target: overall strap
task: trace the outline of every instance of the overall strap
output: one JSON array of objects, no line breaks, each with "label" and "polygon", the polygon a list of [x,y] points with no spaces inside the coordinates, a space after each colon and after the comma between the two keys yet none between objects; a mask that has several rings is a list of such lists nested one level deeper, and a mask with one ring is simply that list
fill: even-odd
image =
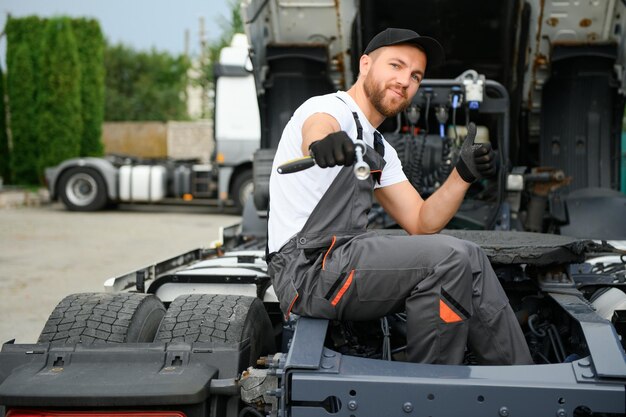
[{"label": "overall strap", "polygon": [[[352,113],[355,123],[357,131],[357,140],[363,140],[363,129],[357,112],[352,111],[348,103],[340,97],[336,95],[335,97],[344,103],[349,108]],[[374,148],[377,153],[382,157],[384,157],[384,144],[382,140],[382,135],[376,130],[374,133]]]},{"label": "overall strap", "polygon": [[344,100],[340,97],[336,95],[335,97],[341,101],[349,108],[352,113],[356,125],[357,131],[357,140],[363,140],[363,129],[358,116],[357,112],[352,111],[352,110],[346,101]]}]

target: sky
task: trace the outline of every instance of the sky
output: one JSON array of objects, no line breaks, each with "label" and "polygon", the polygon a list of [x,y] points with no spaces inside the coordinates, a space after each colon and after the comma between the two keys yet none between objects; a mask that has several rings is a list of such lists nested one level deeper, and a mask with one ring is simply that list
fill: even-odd
[{"label": "sky", "polygon": [[[110,43],[115,44],[121,42],[138,50],[149,50],[153,47],[160,51],[165,51],[175,54],[183,54],[185,47],[185,30],[189,31],[189,51],[191,55],[198,54],[200,41],[200,17],[204,17],[207,41],[217,40],[222,32],[222,25],[229,20],[232,0],[0,0],[0,28],[4,28],[8,13],[15,18],[33,15],[47,17],[64,15],[74,17],[92,17],[99,21],[104,35]],[[0,39],[0,63],[5,69],[6,35]]]}]

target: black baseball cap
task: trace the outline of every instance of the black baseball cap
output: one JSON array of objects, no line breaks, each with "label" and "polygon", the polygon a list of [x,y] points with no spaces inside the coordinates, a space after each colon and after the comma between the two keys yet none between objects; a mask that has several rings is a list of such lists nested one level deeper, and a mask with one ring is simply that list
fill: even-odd
[{"label": "black baseball cap", "polygon": [[439,42],[433,38],[425,36],[421,36],[413,30],[397,28],[388,28],[374,36],[365,49],[364,54],[369,54],[380,47],[402,44],[411,44],[416,45],[423,49],[427,57],[427,67],[436,67],[442,64],[445,60],[445,54],[443,48]]}]

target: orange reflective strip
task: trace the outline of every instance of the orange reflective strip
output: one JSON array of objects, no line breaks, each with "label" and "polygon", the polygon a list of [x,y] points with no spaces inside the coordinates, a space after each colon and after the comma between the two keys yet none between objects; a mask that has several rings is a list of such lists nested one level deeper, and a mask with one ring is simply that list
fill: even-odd
[{"label": "orange reflective strip", "polygon": [[341,299],[344,294],[350,286],[352,281],[355,270],[352,270],[346,281],[341,288],[335,297],[331,302],[332,306],[336,306],[337,304]]},{"label": "orange reflective strip", "polygon": [[299,297],[299,296],[298,292],[292,301],[287,312],[285,316],[285,319],[288,319],[292,309],[296,301]]},{"label": "orange reflective strip", "polygon": [[382,173],[382,170],[371,170],[370,173]]},{"label": "orange reflective strip", "polygon": [[329,248],[325,254],[323,258],[322,266],[322,270],[325,270],[325,262],[326,258],[330,252],[334,245],[336,241],[336,237],[337,236],[333,235],[333,239],[331,244]]},{"label": "orange reflective strip", "polygon": [[439,305],[440,311],[440,317],[444,322],[449,323],[453,323],[457,322],[462,321],[462,318],[449,307],[444,301],[440,299]]}]

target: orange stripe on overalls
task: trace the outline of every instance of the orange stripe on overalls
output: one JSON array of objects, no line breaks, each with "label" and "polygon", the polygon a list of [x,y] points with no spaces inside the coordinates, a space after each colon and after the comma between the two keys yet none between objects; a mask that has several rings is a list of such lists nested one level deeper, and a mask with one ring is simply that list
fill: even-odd
[{"label": "orange stripe on overalls", "polygon": [[332,306],[336,306],[339,301],[340,301],[344,294],[350,286],[352,282],[354,273],[356,271],[352,270],[348,278],[335,297],[331,302]]},{"label": "orange stripe on overalls", "polygon": [[322,270],[325,270],[325,262],[327,257],[331,251],[336,241],[336,237],[334,234],[333,237],[332,242],[329,248],[325,254],[323,258],[322,266]]},{"label": "orange stripe on overalls", "polygon": [[289,317],[292,309],[295,304],[295,303],[299,297],[299,295],[297,292],[296,295],[291,302],[287,312],[285,316],[286,321]]},{"label": "orange stripe on overalls", "polygon": [[453,323],[457,322],[462,321],[462,318],[456,313],[441,299],[439,301],[440,318],[446,323]]}]

